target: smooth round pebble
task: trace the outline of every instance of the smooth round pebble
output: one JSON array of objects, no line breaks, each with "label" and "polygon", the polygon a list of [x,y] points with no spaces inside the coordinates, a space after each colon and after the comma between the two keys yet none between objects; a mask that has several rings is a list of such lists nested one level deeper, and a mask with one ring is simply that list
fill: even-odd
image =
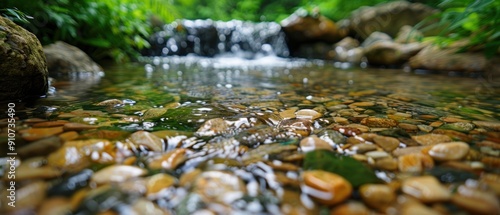
[{"label": "smooth round pebble", "polygon": [[348,198],[351,194],[353,189],[351,184],[347,180],[340,176],[336,174],[320,170],[311,170],[303,172],[303,180],[305,185],[302,189],[302,192],[307,193],[319,202],[323,204],[329,205],[333,205],[341,202]]},{"label": "smooth round pebble", "polygon": [[470,148],[468,144],[463,142],[450,142],[448,143],[443,143],[435,145],[429,150],[428,154],[433,158],[436,160],[440,161],[444,161],[459,160],[465,157],[467,154]]}]

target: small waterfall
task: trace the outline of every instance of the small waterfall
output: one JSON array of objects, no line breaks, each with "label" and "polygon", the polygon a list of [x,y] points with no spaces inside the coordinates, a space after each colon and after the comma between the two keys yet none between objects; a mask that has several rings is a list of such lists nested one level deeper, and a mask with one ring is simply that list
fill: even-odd
[{"label": "small waterfall", "polygon": [[164,26],[163,30],[154,34],[150,40],[151,48],[142,53],[145,55],[152,56],[168,56],[173,55],[184,56],[190,54],[211,57],[222,55],[238,56],[249,59],[258,58],[264,56],[272,56],[289,57],[289,51],[285,39],[285,35],[278,23],[270,22],[263,22],[257,23],[240,21],[236,20],[225,22],[221,21],[203,20],[181,20]]}]

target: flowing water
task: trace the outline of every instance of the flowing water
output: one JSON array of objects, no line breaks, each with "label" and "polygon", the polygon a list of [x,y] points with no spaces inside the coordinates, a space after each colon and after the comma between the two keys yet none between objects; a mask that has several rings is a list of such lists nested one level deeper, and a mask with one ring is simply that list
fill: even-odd
[{"label": "flowing water", "polygon": [[[17,162],[12,163],[7,156],[0,159],[4,169],[0,212],[16,214],[311,214],[498,214],[500,189],[500,88],[480,76],[471,77],[467,74],[449,74],[391,69],[362,68],[334,62],[276,57],[272,54],[232,57],[225,52],[212,53],[213,49],[195,49],[200,52],[206,51],[220,56],[211,58],[190,55],[142,58],[140,63],[105,66],[104,76],[72,76],[70,81],[54,80],[49,96],[26,108],[16,105],[16,143]],[[2,120],[2,145],[7,146],[9,134],[7,120]],[[11,182],[15,183],[15,208],[8,205],[8,199]],[[279,50],[274,46],[258,45],[263,48],[250,53]],[[16,180],[11,180],[8,170],[15,170]],[[9,151],[1,147],[2,156]],[[215,45],[218,50],[227,47]],[[164,54],[173,50],[171,45]]]}]

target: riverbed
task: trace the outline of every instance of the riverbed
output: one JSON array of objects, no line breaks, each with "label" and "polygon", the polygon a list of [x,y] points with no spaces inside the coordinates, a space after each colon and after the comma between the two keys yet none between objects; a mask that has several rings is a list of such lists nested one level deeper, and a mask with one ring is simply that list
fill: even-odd
[{"label": "riverbed", "polygon": [[[500,88],[481,74],[453,73],[360,67],[342,63],[318,60],[288,59],[271,56],[249,59],[228,56],[212,58],[190,56],[147,57],[136,63],[105,66],[104,73],[95,77],[78,76],[53,80],[50,95],[38,101],[34,106],[16,110],[19,117],[16,124],[16,174],[17,208],[12,208],[2,202],[2,209],[17,214],[34,211],[40,214],[72,213],[77,214],[376,214],[410,214],[416,210],[425,214],[499,214],[500,176]],[[4,174],[4,181],[9,182],[8,174]]]}]

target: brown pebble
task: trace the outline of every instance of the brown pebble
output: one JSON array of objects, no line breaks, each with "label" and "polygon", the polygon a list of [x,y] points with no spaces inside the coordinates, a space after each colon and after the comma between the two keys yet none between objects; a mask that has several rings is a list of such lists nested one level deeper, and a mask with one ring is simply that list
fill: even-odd
[{"label": "brown pebble", "polygon": [[78,138],[79,136],[79,134],[75,131],[67,131],[69,132],[65,132],[59,135],[59,139],[60,137],[63,142],[74,140]]},{"label": "brown pebble", "polygon": [[376,127],[387,128],[394,127],[398,125],[397,121],[396,121],[392,119],[383,118],[371,117],[367,117],[369,118],[364,118],[361,122],[361,124],[370,127]]},{"label": "brown pebble", "polygon": [[445,135],[439,134],[426,134],[422,135],[412,136],[412,139],[419,143],[421,145],[434,145],[439,143],[450,142],[453,140],[449,137]]},{"label": "brown pebble", "polygon": [[459,160],[465,157],[467,154],[470,148],[468,144],[463,142],[450,142],[446,143],[441,143],[433,146],[428,152],[430,156],[436,160],[440,161],[444,161]]},{"label": "brown pebble", "polygon": [[20,135],[24,140],[29,141],[33,141],[38,140],[55,135],[57,135],[61,133],[63,133],[63,129],[62,125],[57,127],[41,128],[32,128],[19,131]]},{"label": "brown pebble", "polygon": [[340,176],[336,174],[320,170],[310,170],[303,173],[303,178],[305,185],[310,187],[327,193],[327,195],[318,195],[314,192],[309,192],[303,189],[302,192],[306,193],[311,196],[319,202],[323,204],[329,205],[333,205],[342,202],[350,196],[352,192],[352,186],[347,180]]},{"label": "brown pebble", "polygon": [[435,177],[431,176],[417,176],[419,177],[414,177],[404,180],[402,186],[402,191],[407,194],[416,198],[425,203],[437,202],[449,200],[451,196],[451,192],[447,188],[440,184],[440,183]]},{"label": "brown pebble", "polygon": [[399,147],[400,141],[397,139],[393,137],[379,136],[377,136],[373,138],[373,141],[379,146],[387,152],[391,152],[397,148]]},{"label": "brown pebble", "polygon": [[53,127],[62,126],[67,123],[69,122],[65,120],[57,120],[55,121],[50,121],[37,123],[32,125],[32,127],[38,128],[45,127]]},{"label": "brown pebble", "polygon": [[168,152],[159,157],[154,159],[149,163],[149,167],[152,169],[163,169],[172,170],[176,168],[179,165],[186,160],[186,154],[187,150],[183,148],[179,148]]},{"label": "brown pebble", "polygon": [[66,123],[64,126],[64,131],[82,131],[86,130],[95,129],[99,127],[100,126],[84,124],[80,123]]},{"label": "brown pebble", "polygon": [[359,193],[365,204],[372,208],[376,209],[381,212],[385,212],[385,210],[395,202],[396,198],[396,194],[393,189],[389,186],[382,184],[364,184],[359,189]]}]

